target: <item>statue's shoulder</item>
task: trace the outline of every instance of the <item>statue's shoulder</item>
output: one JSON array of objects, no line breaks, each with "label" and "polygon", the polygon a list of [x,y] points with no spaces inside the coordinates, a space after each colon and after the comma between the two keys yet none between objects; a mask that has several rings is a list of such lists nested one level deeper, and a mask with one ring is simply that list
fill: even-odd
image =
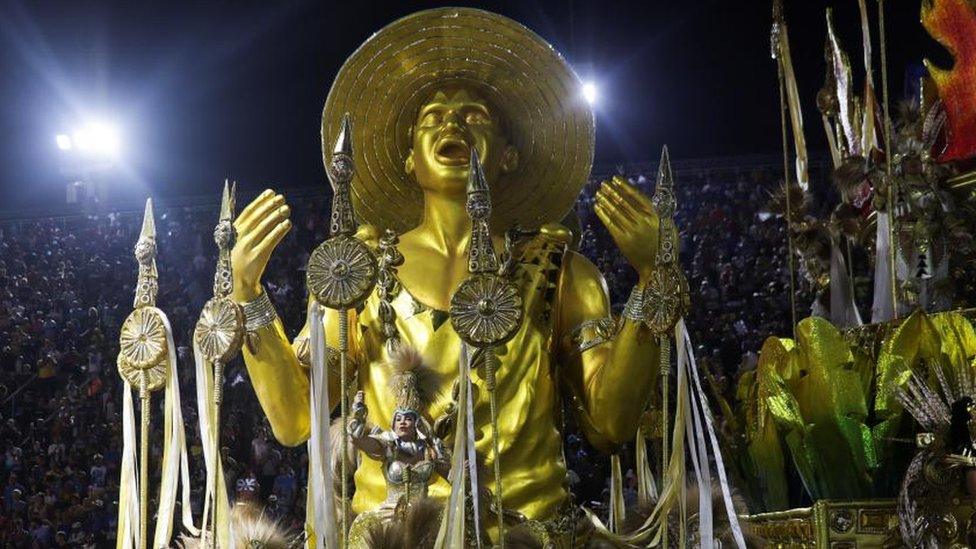
[{"label": "statue's shoulder", "polygon": [[530,246],[535,248],[543,255],[547,255],[551,265],[558,273],[559,283],[571,292],[579,292],[588,293],[597,290],[605,290],[606,284],[602,275],[597,267],[591,261],[578,251],[572,249],[573,231],[560,223],[550,223],[542,226]]},{"label": "statue's shoulder", "polygon": [[359,226],[354,236],[361,241],[374,250],[378,247],[381,234],[381,232],[377,226],[369,224],[364,224]]}]

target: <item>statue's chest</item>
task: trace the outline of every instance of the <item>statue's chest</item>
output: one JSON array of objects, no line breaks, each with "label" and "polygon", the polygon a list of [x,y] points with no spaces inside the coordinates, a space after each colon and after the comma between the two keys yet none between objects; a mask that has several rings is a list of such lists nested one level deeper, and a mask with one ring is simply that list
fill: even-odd
[{"label": "statue's chest", "polygon": [[[551,254],[533,254],[518,264],[511,279],[518,286],[523,305],[523,319],[518,331],[510,341],[493,349],[500,358],[499,389],[538,384],[540,377],[550,377],[550,352],[553,328],[559,261],[551,261]],[[413,347],[421,352],[428,367],[438,375],[438,391],[429,411],[435,418],[451,401],[458,374],[462,345],[446,311],[433,308],[414,296],[405,278],[398,278],[396,287],[388,301],[396,331],[402,343]],[[386,345],[389,319],[385,323],[381,309],[385,307],[378,292],[373,292],[358,318],[362,344],[359,348],[366,355],[357,358],[360,365],[360,386],[378,397],[388,392],[391,374]],[[393,414],[389,399],[380,397],[371,403],[370,409],[380,411],[382,416]],[[470,375],[476,388],[483,385],[484,372],[475,365]]]}]

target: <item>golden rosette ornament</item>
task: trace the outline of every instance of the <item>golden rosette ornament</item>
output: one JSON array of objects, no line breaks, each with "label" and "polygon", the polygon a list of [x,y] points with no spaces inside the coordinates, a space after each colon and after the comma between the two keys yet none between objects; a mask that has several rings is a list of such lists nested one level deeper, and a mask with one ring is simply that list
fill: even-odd
[{"label": "golden rosette ornament", "polygon": [[521,324],[522,316],[522,300],[515,285],[503,278],[493,274],[476,274],[463,281],[452,296],[450,306],[450,318],[455,331],[463,341],[475,347],[483,348],[502,343],[513,337]]},{"label": "golden rosette ornament", "polygon": [[320,304],[333,309],[349,309],[366,298],[375,284],[378,272],[377,261],[368,246],[351,236],[341,235],[329,239],[316,248],[310,257],[307,269],[307,284],[309,291]]},{"label": "golden rosette ornament", "polygon": [[646,325],[653,334],[664,334],[670,332],[678,321],[690,308],[690,302],[688,286],[685,278],[675,264],[669,264],[654,271],[648,280],[644,292],[644,301],[645,305],[644,316]]},{"label": "golden rosette ornament", "polygon": [[231,359],[240,347],[244,333],[244,317],[241,308],[229,298],[223,297],[216,297],[209,300],[204,306],[194,331],[194,341],[203,356],[210,362],[226,362]]},{"label": "golden rosette ornament", "polygon": [[147,390],[153,390],[163,386],[165,382],[167,364],[166,357],[168,350],[166,327],[162,311],[154,307],[140,307],[132,312],[123,323],[120,336],[120,352],[118,356],[118,367],[121,376],[134,386],[141,387],[144,372],[146,374]]}]

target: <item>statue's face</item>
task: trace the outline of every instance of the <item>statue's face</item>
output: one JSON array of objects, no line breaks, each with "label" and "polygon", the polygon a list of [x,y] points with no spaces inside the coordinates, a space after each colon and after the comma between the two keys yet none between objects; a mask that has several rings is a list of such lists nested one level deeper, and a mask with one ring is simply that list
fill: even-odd
[{"label": "statue's face", "polygon": [[415,440],[417,436],[416,419],[412,414],[399,414],[399,413],[394,416],[393,427],[394,433],[402,440],[409,442]]},{"label": "statue's face", "polygon": [[504,125],[499,113],[473,88],[462,86],[452,86],[437,91],[420,109],[412,131],[412,145],[405,164],[407,173],[413,173],[419,185],[425,190],[455,193],[465,192],[469,170],[471,147],[475,148],[483,165],[485,175],[489,183],[496,181],[499,175],[514,170],[518,161],[517,149],[510,145],[503,131]]}]

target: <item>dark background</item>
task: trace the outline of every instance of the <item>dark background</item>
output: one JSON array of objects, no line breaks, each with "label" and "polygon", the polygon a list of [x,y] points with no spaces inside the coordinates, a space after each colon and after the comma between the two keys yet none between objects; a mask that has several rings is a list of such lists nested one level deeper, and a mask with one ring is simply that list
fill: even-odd
[{"label": "dark background", "polygon": [[[226,176],[239,180],[245,198],[264,186],[293,187],[324,184],[319,143],[320,113],[330,85],[341,63],[368,35],[402,15],[444,2],[211,2],[207,3],[65,2],[0,2],[0,211],[63,205],[66,177],[59,172],[60,155],[53,138],[85,113],[108,115],[123,132],[122,165],[105,176],[117,198],[210,193]],[[555,45],[584,77],[591,75],[602,91],[597,110],[597,163],[655,160],[666,141],[676,159],[781,151],[775,64],[769,57],[770,4],[765,0],[602,2],[522,0],[507,2],[452,2],[496,11],[524,23]],[[833,5],[841,38],[852,59],[858,84],[863,81],[857,1],[785,0],[793,53],[806,114],[807,137],[814,152],[825,146],[813,98],[823,81],[824,6]],[[918,0],[887,0],[886,5],[892,96],[901,96],[908,81],[915,80],[924,55],[948,67],[952,61],[918,24]],[[876,19],[872,18],[876,68],[880,66]],[[873,18],[878,2],[867,0]]]}]

